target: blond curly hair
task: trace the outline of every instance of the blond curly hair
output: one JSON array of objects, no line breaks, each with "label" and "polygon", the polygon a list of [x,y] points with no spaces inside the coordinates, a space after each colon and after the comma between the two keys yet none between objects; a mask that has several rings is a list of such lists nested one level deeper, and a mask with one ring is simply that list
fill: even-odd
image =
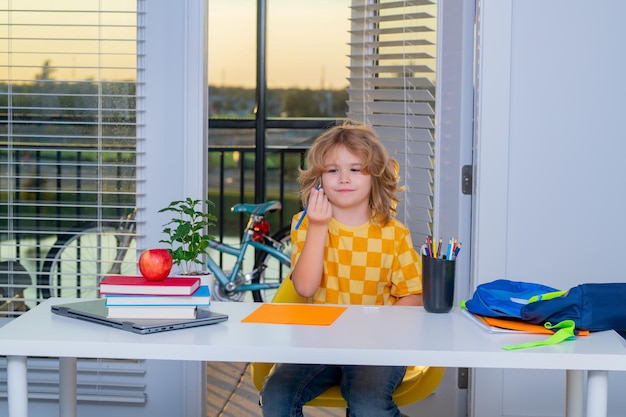
[{"label": "blond curly hair", "polygon": [[386,149],[372,128],[353,121],[348,121],[342,124],[332,127],[320,135],[315,141],[307,153],[307,168],[299,171],[300,196],[303,206],[307,204],[311,190],[320,185],[320,179],[325,167],[325,157],[334,148],[341,146],[363,159],[362,173],[372,175],[372,186],[370,197],[371,220],[377,224],[385,226],[396,213],[396,207],[399,200],[397,193],[403,191],[404,187],[399,186],[400,179],[398,175],[399,165],[395,159],[390,158]]}]

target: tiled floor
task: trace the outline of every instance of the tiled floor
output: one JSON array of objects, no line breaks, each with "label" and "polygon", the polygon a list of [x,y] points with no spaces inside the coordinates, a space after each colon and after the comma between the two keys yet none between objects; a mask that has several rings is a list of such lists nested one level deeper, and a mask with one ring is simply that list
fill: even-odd
[{"label": "tiled floor", "polygon": [[[209,362],[207,366],[207,417],[241,417],[262,416],[258,403],[258,392],[252,383],[248,363],[215,363]],[[304,412],[305,417],[345,417],[345,410],[333,408],[305,407]]]}]

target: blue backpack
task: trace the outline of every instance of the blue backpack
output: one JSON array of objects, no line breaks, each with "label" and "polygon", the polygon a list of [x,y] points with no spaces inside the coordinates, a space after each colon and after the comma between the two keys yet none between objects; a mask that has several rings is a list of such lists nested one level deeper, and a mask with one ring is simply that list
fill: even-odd
[{"label": "blue backpack", "polygon": [[623,336],[626,329],[626,309],[624,305],[626,298],[626,283],[586,283],[574,287],[567,291],[561,296],[534,303],[530,303],[523,307],[521,313],[521,319],[533,323],[541,324],[547,321],[556,322],[567,320],[573,320],[576,324],[576,328],[592,331],[616,330]]},{"label": "blue backpack", "polygon": [[473,314],[489,317],[504,318],[523,319],[522,309],[531,302],[560,295],[564,292],[548,286],[527,282],[519,282],[502,279],[499,279],[494,281],[482,284],[477,287],[472,298],[461,305]]},{"label": "blue backpack", "polygon": [[[494,281],[479,285],[476,289],[472,298],[461,302],[461,306],[473,314],[490,317],[519,320],[524,320],[524,309],[531,304],[538,304],[547,299],[563,295],[566,291],[559,291],[553,288],[540,284],[499,279]],[[568,340],[575,339],[576,329],[575,321],[570,320],[564,320],[554,324],[548,322],[542,323],[546,328],[556,332],[551,336],[542,340],[513,345],[506,345],[501,348],[508,350],[514,350],[556,344]]]},{"label": "blue backpack", "polygon": [[616,330],[626,339],[626,309],[622,308],[626,297],[626,283],[612,283],[582,284],[563,292],[541,284],[500,279],[477,286],[472,299],[461,302],[461,306],[474,314],[483,316],[519,320],[534,324],[541,324],[555,332],[553,336],[542,341],[502,347],[509,350],[554,344],[574,339],[578,329],[591,331]]}]

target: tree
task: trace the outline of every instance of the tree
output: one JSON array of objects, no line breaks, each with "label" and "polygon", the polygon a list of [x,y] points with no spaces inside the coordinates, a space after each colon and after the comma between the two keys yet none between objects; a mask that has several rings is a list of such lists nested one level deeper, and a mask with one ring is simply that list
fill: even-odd
[{"label": "tree", "polygon": [[57,70],[50,66],[51,61],[49,60],[44,61],[44,62],[40,73],[35,75],[35,79],[40,81],[47,80],[52,80],[52,74]]}]

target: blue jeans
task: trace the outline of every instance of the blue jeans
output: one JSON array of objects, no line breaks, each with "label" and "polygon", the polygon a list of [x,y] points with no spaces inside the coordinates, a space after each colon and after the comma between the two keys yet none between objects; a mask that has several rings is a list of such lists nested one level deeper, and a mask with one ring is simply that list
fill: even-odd
[{"label": "blue jeans", "polygon": [[261,392],[260,403],[264,417],[303,417],[302,409],[305,403],[318,396],[331,386],[340,385],[342,395],[346,399],[350,413],[350,417],[401,417],[400,411],[392,399],[393,392],[403,379],[406,368],[393,366],[351,366],[329,365],[277,364],[265,381]]}]

